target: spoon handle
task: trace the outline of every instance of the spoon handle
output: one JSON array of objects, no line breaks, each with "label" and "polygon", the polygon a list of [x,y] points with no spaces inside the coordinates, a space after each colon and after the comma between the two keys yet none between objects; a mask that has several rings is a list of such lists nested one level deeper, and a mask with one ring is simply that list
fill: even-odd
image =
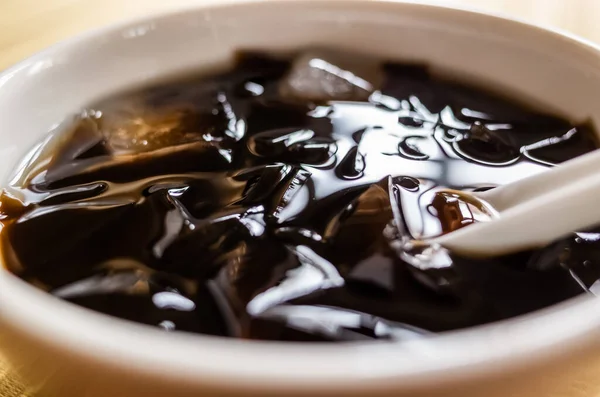
[{"label": "spoon handle", "polygon": [[[555,194],[566,186],[591,175],[600,174],[600,150],[595,150],[559,165],[549,170],[497,188],[481,193],[476,193],[476,195],[491,204],[497,211],[501,212],[519,204],[547,194]],[[600,223],[600,217],[596,220]]]}]

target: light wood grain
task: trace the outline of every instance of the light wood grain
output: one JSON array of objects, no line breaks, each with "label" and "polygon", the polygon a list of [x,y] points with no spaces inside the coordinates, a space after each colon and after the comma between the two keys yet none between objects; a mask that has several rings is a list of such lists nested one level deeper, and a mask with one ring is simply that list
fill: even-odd
[{"label": "light wood grain", "polygon": [[[5,68],[34,53],[56,42],[83,31],[130,18],[173,8],[181,5],[220,0],[0,0],[0,70]],[[539,24],[559,28],[600,43],[600,0],[437,0],[438,3],[474,7],[524,19]],[[24,388],[5,369],[0,359],[0,397],[23,397]],[[574,392],[573,395],[588,395],[588,393]]]}]

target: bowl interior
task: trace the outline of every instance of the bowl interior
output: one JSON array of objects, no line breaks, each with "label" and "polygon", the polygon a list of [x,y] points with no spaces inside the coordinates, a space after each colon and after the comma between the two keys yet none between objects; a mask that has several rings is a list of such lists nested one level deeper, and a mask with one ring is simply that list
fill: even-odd
[{"label": "bowl interior", "polygon": [[[186,10],[92,32],[49,49],[0,74],[0,175],[5,182],[19,159],[69,115],[95,100],[128,87],[142,85],[170,75],[222,67],[231,62],[233,51],[242,48],[284,52],[305,47],[318,46],[354,51],[387,59],[424,62],[471,83],[484,86],[566,116],[578,122],[589,119],[600,126],[600,101],[595,100],[600,88],[600,54],[596,48],[574,39],[517,22],[471,12],[407,3],[376,1],[277,0],[268,2],[257,0]],[[517,320],[439,336],[429,341],[391,347],[378,345],[324,346],[228,341],[200,336],[168,335],[83,310],[47,297],[0,269],[0,313],[0,323],[79,354],[93,355],[99,360],[114,361],[110,354],[127,346],[129,361],[163,377],[166,366],[171,372],[200,378],[223,379],[235,374],[241,385],[276,379],[302,386],[308,379],[313,386],[339,381],[349,385],[385,378],[389,382],[420,382],[429,379],[424,373],[438,372],[442,378],[458,376],[450,370],[470,366],[472,377],[484,370],[479,364],[492,361],[497,369],[505,365],[526,365],[543,358],[543,349],[560,341],[564,349],[572,348],[582,336],[600,328],[600,313],[596,301],[581,299]]]}]

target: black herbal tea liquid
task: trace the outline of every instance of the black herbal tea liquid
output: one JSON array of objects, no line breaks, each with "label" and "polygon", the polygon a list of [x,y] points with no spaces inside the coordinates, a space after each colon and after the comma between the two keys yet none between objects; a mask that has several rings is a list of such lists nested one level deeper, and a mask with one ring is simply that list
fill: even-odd
[{"label": "black herbal tea liquid", "polygon": [[2,246],[5,265],[18,276],[57,297],[103,313],[165,329],[253,339],[315,341],[399,340],[506,319],[597,289],[600,276],[600,230],[576,233],[547,247],[510,256],[475,259],[461,257],[438,246],[409,247],[406,242],[436,236],[487,219],[486,212],[446,190],[481,191],[524,178],[597,148],[592,129],[454,83],[433,78],[426,67],[348,58],[339,62],[320,55],[302,54],[289,61],[255,53],[244,53],[230,72],[164,84],[108,98],[85,109],[52,150],[16,185],[5,188],[1,198]]}]

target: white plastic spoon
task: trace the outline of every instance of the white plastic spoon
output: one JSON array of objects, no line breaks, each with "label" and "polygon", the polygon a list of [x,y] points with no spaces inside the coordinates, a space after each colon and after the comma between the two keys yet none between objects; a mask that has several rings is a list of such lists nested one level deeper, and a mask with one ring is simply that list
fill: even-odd
[{"label": "white plastic spoon", "polygon": [[461,191],[461,195],[483,201],[483,205],[488,204],[498,212],[498,216],[490,221],[473,224],[430,240],[459,253],[474,256],[485,256],[510,253],[543,246],[572,232],[582,230],[600,223],[600,149],[561,164],[545,172],[484,192],[469,193]]}]

